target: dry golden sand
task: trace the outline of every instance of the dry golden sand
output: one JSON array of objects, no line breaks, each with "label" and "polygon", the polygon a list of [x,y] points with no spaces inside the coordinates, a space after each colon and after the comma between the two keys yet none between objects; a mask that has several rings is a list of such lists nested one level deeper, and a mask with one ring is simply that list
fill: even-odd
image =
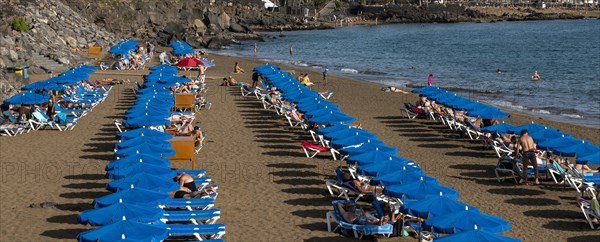
[{"label": "dry golden sand", "polygon": [[[252,60],[212,55],[217,66],[208,70],[209,100],[213,104],[211,110],[201,111],[196,120],[207,133],[207,144],[197,157],[197,165],[207,172],[220,187],[216,203],[222,212],[220,222],[227,224],[226,241],[351,241],[335,233],[326,232],[325,213],[330,209],[333,198],[329,197],[323,180],[331,177],[338,163],[324,156],[313,159],[305,158],[299,142],[311,139],[298,128],[290,128],[283,117],[277,115],[271,110],[263,110],[259,101],[252,97],[241,97],[238,89],[217,86],[224,75],[232,75],[237,79],[249,83],[250,73],[230,74],[236,61],[248,71],[260,63]],[[528,241],[599,241],[600,232],[590,230],[575,202],[576,191],[545,180],[541,186],[523,187],[509,182],[499,183],[494,179],[493,169],[497,161],[493,151],[482,149],[479,143],[458,137],[438,123],[421,120],[409,120],[400,116],[399,107],[406,101],[414,102],[414,95],[380,92],[380,86],[331,76],[329,86],[316,85],[315,90],[334,90],[332,101],[338,103],[342,111],[357,118],[364,128],[374,133],[389,146],[399,147],[401,157],[416,160],[428,175],[438,178],[441,184],[452,187],[461,193],[459,200],[475,206],[485,213],[497,215],[511,223],[511,229],[506,235]],[[115,86],[108,99],[80,121],[73,131],[62,132],[46,130],[13,137],[0,137],[1,180],[0,185],[0,241],[38,241],[73,240],[79,232],[92,227],[77,224],[76,217],[81,211],[91,208],[92,199],[108,194],[104,189],[107,179],[103,179],[104,167],[111,159],[115,133],[113,120],[119,118],[133,101],[133,97],[126,84]],[[534,120],[599,144],[600,138],[596,129],[542,120],[525,115],[513,114],[508,123],[520,124]],[[141,71],[120,72],[104,71],[92,78],[111,77],[141,81]],[[53,208],[30,208],[29,204],[38,204],[44,202],[57,203]],[[412,238],[390,238],[382,241],[417,241]],[[179,163],[172,167],[189,168],[189,164]],[[311,72],[312,79],[318,82],[319,73]],[[127,73],[132,75],[109,75]]]}]

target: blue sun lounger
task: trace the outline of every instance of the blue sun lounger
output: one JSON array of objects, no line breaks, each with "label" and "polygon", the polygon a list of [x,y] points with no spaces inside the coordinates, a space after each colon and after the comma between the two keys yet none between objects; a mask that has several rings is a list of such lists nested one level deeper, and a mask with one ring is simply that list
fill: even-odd
[{"label": "blue sun lounger", "polygon": [[225,224],[203,224],[199,225],[189,224],[167,224],[167,230],[169,234],[169,237],[190,236],[195,236],[198,240],[217,239],[222,238],[225,233]]},{"label": "blue sun lounger", "polygon": [[195,224],[214,224],[220,217],[220,209],[209,209],[205,210],[199,210],[189,211],[185,210],[171,211],[165,211],[164,215],[159,219],[163,222],[191,222]]},{"label": "blue sun lounger", "polygon": [[[351,230],[356,238],[360,239],[366,235],[374,235],[378,234],[388,237],[393,233],[393,226],[390,224],[386,224],[382,226],[374,225],[360,225],[348,223],[344,220],[339,211],[336,204],[340,203],[344,204],[348,202],[355,204],[354,200],[338,200],[332,202],[333,206],[333,211],[329,211],[326,216],[327,223],[329,232],[332,232],[339,228],[343,231]],[[331,227],[331,219],[339,225],[332,230]]]},{"label": "blue sun lounger", "polygon": [[82,117],[86,115],[90,110],[91,109],[69,109],[61,107],[58,103],[55,103],[55,111],[58,112],[63,113],[67,113],[68,115],[77,117],[82,116]]},{"label": "blue sun lounger", "polygon": [[165,209],[177,209],[198,210],[204,210],[213,208],[215,205],[214,198],[176,198],[171,201],[167,203],[163,204],[159,204],[158,207]]}]

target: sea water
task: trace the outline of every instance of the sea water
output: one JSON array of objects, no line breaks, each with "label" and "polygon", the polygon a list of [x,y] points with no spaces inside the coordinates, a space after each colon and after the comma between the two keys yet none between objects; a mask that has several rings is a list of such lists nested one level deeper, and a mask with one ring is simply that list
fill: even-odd
[{"label": "sea water", "polygon": [[[501,108],[519,111],[558,121],[600,127],[600,19],[585,20],[528,21],[516,22],[437,24],[404,24],[346,27],[329,30],[320,30],[264,33],[265,42],[258,42],[257,58],[274,63],[293,65],[300,69],[305,68],[320,71],[328,67],[329,73],[343,75],[357,79],[398,87],[426,85],[428,75],[432,73],[434,85],[456,91],[465,97],[486,102]],[[241,56],[253,56],[252,41],[246,41],[228,47],[220,53]],[[539,71],[541,81],[531,81],[533,71]],[[294,50],[292,58],[289,51],[291,46]],[[311,78],[319,81],[320,76]]]}]

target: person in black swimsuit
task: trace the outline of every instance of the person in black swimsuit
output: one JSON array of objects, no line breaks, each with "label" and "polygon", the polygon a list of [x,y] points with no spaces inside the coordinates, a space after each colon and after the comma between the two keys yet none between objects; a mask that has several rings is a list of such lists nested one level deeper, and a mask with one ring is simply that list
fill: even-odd
[{"label": "person in black swimsuit", "polygon": [[167,193],[173,198],[197,198],[214,193],[216,193],[215,189],[211,186],[203,189],[192,192],[188,191],[190,189],[185,188],[174,191]]},{"label": "person in black swimsuit", "polygon": [[180,174],[178,174],[172,179],[176,182],[178,182],[181,191],[185,191],[189,193],[198,191],[198,190],[193,178],[189,175],[184,173]]}]

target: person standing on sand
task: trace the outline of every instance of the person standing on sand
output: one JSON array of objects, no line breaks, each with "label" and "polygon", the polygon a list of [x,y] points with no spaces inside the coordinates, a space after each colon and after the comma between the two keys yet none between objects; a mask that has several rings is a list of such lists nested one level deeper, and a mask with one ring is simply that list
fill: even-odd
[{"label": "person standing on sand", "polygon": [[517,142],[515,150],[514,157],[518,156],[520,150],[522,152],[523,170],[523,181],[525,185],[529,185],[528,180],[528,175],[527,168],[529,164],[533,165],[535,180],[535,184],[540,184],[538,179],[539,179],[538,165],[536,157],[536,145],[533,140],[528,134],[528,131],[525,129],[523,129],[519,138]]},{"label": "person standing on sand", "polygon": [[323,72],[323,80],[325,85],[327,85],[327,74],[328,70],[326,67]]},{"label": "person standing on sand", "polygon": [[253,48],[254,57],[256,57],[257,51],[257,43],[254,43]]},{"label": "person standing on sand", "polygon": [[431,74],[430,74],[429,74],[428,79],[427,83],[428,81],[428,86],[432,86],[432,79],[433,75]]},{"label": "person standing on sand", "polygon": [[200,83],[205,83],[205,69],[204,65],[198,64],[198,68],[199,72],[197,79],[198,79]]}]

